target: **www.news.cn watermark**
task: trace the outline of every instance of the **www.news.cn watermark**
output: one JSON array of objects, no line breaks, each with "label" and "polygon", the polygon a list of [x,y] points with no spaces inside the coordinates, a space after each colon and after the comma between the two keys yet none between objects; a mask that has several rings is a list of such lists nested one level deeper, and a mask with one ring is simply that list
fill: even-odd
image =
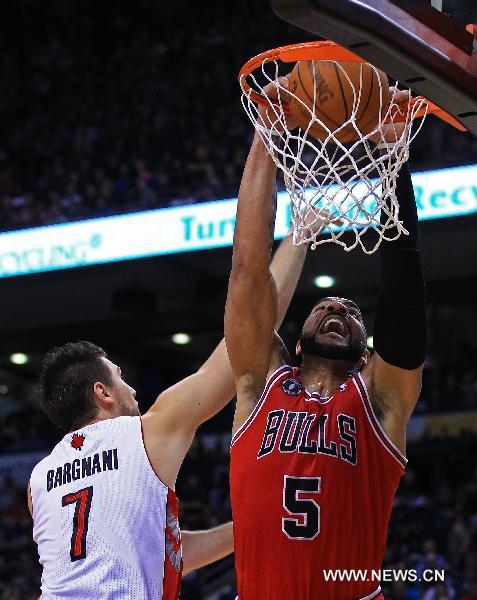
[{"label": "www.news.cn watermark", "polygon": [[445,581],[445,570],[427,569],[421,572],[414,569],[403,570],[389,569],[382,570],[323,570],[323,574],[325,582],[394,582],[399,581],[411,583],[416,582],[435,582],[440,583]]}]

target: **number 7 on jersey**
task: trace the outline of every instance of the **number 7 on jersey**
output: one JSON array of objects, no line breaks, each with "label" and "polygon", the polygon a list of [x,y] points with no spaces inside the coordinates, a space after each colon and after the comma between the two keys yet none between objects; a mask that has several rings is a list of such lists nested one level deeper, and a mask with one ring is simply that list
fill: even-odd
[{"label": "number 7 on jersey", "polygon": [[76,492],[62,496],[62,506],[64,507],[74,503],[76,504],[73,520],[73,531],[71,539],[71,547],[70,551],[71,561],[80,560],[86,558],[86,538],[88,527],[89,516],[93,494],[93,487],[89,486]]}]

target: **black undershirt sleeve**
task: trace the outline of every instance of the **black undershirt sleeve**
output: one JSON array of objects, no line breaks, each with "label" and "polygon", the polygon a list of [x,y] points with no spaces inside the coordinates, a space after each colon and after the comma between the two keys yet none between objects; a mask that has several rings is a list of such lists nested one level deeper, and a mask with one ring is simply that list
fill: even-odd
[{"label": "black undershirt sleeve", "polygon": [[[425,286],[421,258],[417,211],[409,167],[406,162],[398,176],[396,193],[399,204],[399,218],[410,235],[401,235],[398,239],[390,242],[382,241],[380,248],[382,282],[377,301],[374,330],[374,348],[384,361],[392,365],[409,370],[417,368],[424,362],[427,343],[427,335],[425,301]],[[386,218],[382,214],[381,221]]]}]

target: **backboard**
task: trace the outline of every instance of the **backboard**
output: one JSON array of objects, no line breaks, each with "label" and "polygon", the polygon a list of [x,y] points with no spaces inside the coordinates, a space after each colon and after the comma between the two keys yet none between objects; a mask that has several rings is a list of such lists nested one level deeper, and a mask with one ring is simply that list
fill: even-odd
[{"label": "backboard", "polygon": [[421,95],[431,100],[440,107],[455,116],[467,130],[477,136],[477,54],[473,36],[466,30],[464,20],[477,23],[477,3],[472,0],[431,0],[407,0],[270,0],[273,9],[279,17],[322,38],[329,39],[347,48]]}]

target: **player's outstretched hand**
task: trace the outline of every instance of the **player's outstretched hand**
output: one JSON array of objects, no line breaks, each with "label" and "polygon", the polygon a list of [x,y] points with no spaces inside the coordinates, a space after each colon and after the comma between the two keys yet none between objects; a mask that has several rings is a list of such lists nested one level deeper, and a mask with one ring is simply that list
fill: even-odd
[{"label": "player's outstretched hand", "polygon": [[282,76],[263,87],[262,94],[267,100],[267,106],[259,105],[258,109],[259,115],[259,122],[267,129],[280,133],[284,131],[285,127],[291,130],[297,127],[298,123],[291,114],[285,113],[289,98],[288,88],[289,84],[288,76]]}]

